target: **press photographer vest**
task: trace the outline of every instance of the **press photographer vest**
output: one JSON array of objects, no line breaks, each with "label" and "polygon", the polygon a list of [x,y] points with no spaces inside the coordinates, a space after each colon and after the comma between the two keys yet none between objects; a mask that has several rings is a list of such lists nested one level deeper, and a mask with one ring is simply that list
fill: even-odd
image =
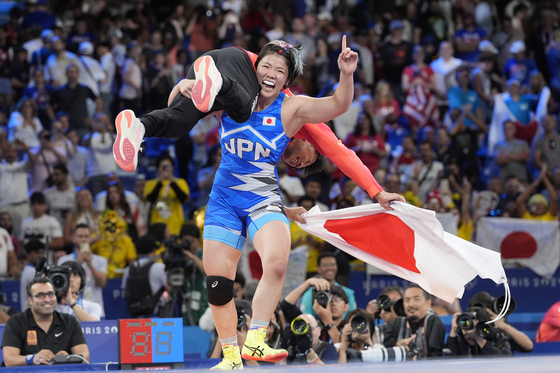
[{"label": "press photographer vest", "polygon": [[416,334],[417,336],[415,340],[411,343],[414,343],[419,352],[419,357],[427,356],[428,352],[426,328],[428,324],[428,320],[433,316],[437,316],[435,312],[431,309],[429,309],[425,317],[421,326],[416,331],[412,331],[410,322],[408,321],[406,317],[400,317],[398,318],[400,326],[397,341],[411,337],[412,334]]}]

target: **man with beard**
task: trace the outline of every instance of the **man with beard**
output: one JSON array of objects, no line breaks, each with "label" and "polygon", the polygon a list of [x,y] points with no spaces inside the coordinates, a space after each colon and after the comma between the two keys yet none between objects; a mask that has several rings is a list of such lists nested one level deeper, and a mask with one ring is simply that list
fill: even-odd
[{"label": "man with beard", "polygon": [[445,329],[442,321],[431,308],[431,300],[430,295],[417,284],[412,284],[404,291],[403,304],[406,316],[397,318],[390,322],[386,330],[383,343],[385,347],[395,347],[408,346],[418,357],[418,359],[441,356],[445,340]]},{"label": "man with beard", "polygon": [[49,365],[56,355],[80,354],[88,362],[90,355],[80,324],[74,316],[67,314],[62,314],[55,311],[57,301],[52,281],[47,277],[36,277],[27,285],[27,292],[30,308],[25,311],[11,317],[6,325],[2,341],[2,347],[4,358],[4,364],[9,367],[14,366],[38,365],[42,364]]}]

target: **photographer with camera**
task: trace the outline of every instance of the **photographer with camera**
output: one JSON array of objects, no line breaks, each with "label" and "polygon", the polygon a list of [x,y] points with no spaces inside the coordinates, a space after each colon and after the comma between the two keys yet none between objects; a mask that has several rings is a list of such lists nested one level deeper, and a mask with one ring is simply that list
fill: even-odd
[{"label": "photographer with camera", "polygon": [[[336,282],[336,278],[338,270],[336,258],[335,254],[331,252],[322,252],[317,259],[317,278],[321,278],[327,280],[331,286],[337,286],[342,288],[346,294],[347,301],[346,303],[350,306],[344,313],[356,309],[356,303],[354,294],[354,290],[345,287]],[[313,301],[314,301],[312,289],[308,289],[301,298],[300,308],[302,313],[308,313],[314,316],[318,316],[313,305]]]},{"label": "photographer with camera", "polygon": [[469,307],[465,313],[455,313],[452,320],[451,330],[445,346],[444,353],[452,357],[486,357],[513,356],[511,348],[504,334],[498,330],[495,325],[486,323],[492,319],[487,311],[480,307]]},{"label": "photographer with camera", "polygon": [[[185,243],[184,255],[187,261],[185,270],[184,293],[184,300],[188,303],[194,319],[193,325],[197,325],[201,317],[208,307],[206,287],[206,274],[204,270],[202,259],[202,249],[200,246],[200,229],[194,224],[190,223],[183,226],[180,231],[181,242]],[[191,325],[187,313],[183,312],[184,325]]]},{"label": "photographer with camera", "polygon": [[[494,325],[505,334],[512,350],[525,353],[531,352],[533,349],[533,341],[524,333],[520,331],[513,326],[507,323],[507,316],[508,316],[515,311],[516,305],[515,301],[512,297],[510,306],[505,317],[495,322]],[[472,297],[469,301],[468,306],[471,307],[477,306],[485,308],[491,319],[495,319],[502,309],[504,305],[504,297],[495,298],[487,292],[479,292]]]},{"label": "photographer with camera", "polygon": [[[377,343],[383,344],[385,331],[389,323],[399,316],[395,309],[397,301],[401,300],[404,292],[400,286],[391,286],[383,289],[377,298],[370,301],[365,309],[374,320],[382,319],[385,323],[375,327],[375,335],[377,339]],[[402,306],[402,301],[400,303]]]},{"label": "photographer with camera", "polygon": [[84,299],[83,295],[83,291],[85,287],[86,277],[85,271],[81,265],[73,260],[62,264],[60,267],[64,268],[68,268],[70,272],[68,284],[66,288],[57,293],[57,298],[58,302],[56,309],[58,312],[73,315],[81,322],[84,321],[99,321],[102,315],[102,310],[100,305],[94,302]]},{"label": "photographer with camera", "polygon": [[77,360],[85,362],[89,361],[90,355],[83,332],[76,318],[56,311],[56,296],[53,283],[49,277],[35,277],[28,285],[26,289],[30,308],[11,317],[6,324],[2,341],[2,347],[5,366],[29,366],[42,364],[49,365],[56,361],[58,356],[71,354],[82,356]]},{"label": "photographer with camera", "polygon": [[349,306],[346,294],[342,288],[337,286],[331,286],[327,280],[316,278],[310,278],[287,295],[280,303],[280,307],[286,319],[286,322],[289,323],[301,314],[301,310],[295,305],[306,291],[311,291],[313,302],[313,308],[317,314],[321,327],[321,331],[319,339],[326,342],[337,343],[340,341],[340,332],[343,326],[343,314],[348,311]]},{"label": "photographer with camera", "polygon": [[406,316],[401,316],[396,318],[390,322],[386,329],[383,343],[385,347],[408,347],[412,354],[416,355],[418,359],[441,356],[445,341],[445,329],[442,321],[431,308],[431,296],[417,284],[410,284],[404,292],[403,299],[404,311]]},{"label": "photographer with camera", "polygon": [[136,249],[138,256],[137,260],[131,265],[126,268],[122,280],[121,286],[124,291],[128,310],[134,318],[149,317],[157,313],[157,309],[162,303],[162,296],[167,287],[168,282],[164,263],[156,262],[156,250],[160,247],[156,238],[150,235],[145,235],[136,239]]},{"label": "photographer with camera", "polygon": [[[347,363],[347,351],[351,349],[358,351],[366,350],[374,345],[371,332],[373,324],[373,321],[367,312],[362,309],[356,309],[348,313],[345,319],[345,324],[342,330],[342,333],[340,345],[338,352],[338,363]],[[350,354],[352,356],[352,350]]]}]

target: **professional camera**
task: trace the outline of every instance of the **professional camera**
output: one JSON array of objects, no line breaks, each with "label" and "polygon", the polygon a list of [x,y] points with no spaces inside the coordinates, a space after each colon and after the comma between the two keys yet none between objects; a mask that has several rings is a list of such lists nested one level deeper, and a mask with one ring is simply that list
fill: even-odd
[{"label": "professional camera", "polygon": [[313,286],[312,295],[312,301],[317,300],[318,304],[322,306],[323,308],[327,308],[327,305],[331,302],[332,298],[332,296],[330,292],[330,290],[322,291],[317,291],[316,287]]},{"label": "professional camera", "polygon": [[44,267],[36,271],[36,276],[44,276],[50,278],[52,282],[55,293],[60,294],[67,292],[69,288],[70,284],[70,280],[71,270],[69,267],[65,267],[50,265],[45,265]]},{"label": "professional camera", "polygon": [[[494,303],[493,308],[494,313],[498,314],[501,312],[505,305],[505,295],[502,295],[496,299]],[[510,303],[508,308],[505,314],[505,316],[507,316],[511,314],[515,311],[516,307],[516,302],[514,298],[510,296]]]},{"label": "professional camera", "polygon": [[367,333],[369,329],[369,325],[367,319],[363,316],[361,315],[357,315],[352,318],[351,324],[352,330],[360,334],[365,334]]},{"label": "professional camera", "polygon": [[184,271],[187,267],[190,261],[185,257],[184,251],[189,250],[191,243],[189,240],[184,240],[180,241],[177,236],[172,236],[167,239],[164,242],[166,249],[162,255],[162,259],[165,265],[165,267],[169,284],[173,286],[183,286],[185,277]]},{"label": "professional camera", "polygon": [[247,325],[247,321],[244,310],[242,307],[236,306],[237,316],[237,330],[240,331]]},{"label": "professional camera", "polygon": [[[493,324],[488,323],[485,321],[480,321],[476,311],[461,313],[457,318],[457,326],[463,331],[470,331],[476,328],[476,333],[482,338],[495,344],[499,349],[506,340],[505,335]],[[479,320],[475,327],[474,320]]]},{"label": "professional camera", "polygon": [[298,317],[296,317],[292,322],[290,326],[293,333],[298,336],[305,335],[310,330],[308,322],[302,318]]},{"label": "professional camera", "polygon": [[369,347],[364,350],[360,351],[353,348],[346,350],[347,362],[377,362],[398,361],[402,361],[411,360],[413,356],[409,353],[407,351],[405,347],[379,348],[375,348]]},{"label": "professional camera", "polygon": [[282,346],[289,352],[288,360],[292,361],[296,359],[305,359],[305,354],[312,346],[312,330],[306,320],[300,317],[296,317],[290,324],[290,329],[285,332],[283,336]]}]

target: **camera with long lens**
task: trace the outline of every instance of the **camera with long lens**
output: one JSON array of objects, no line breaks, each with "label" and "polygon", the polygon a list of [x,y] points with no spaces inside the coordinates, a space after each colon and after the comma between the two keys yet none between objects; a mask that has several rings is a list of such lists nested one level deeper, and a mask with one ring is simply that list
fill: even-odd
[{"label": "camera with long lens", "polygon": [[307,321],[300,317],[296,317],[292,322],[290,326],[291,330],[294,334],[294,335],[299,336],[306,335],[310,328],[308,323],[307,322]]},{"label": "camera with long lens", "polygon": [[300,360],[305,360],[305,354],[312,346],[312,329],[306,320],[301,317],[297,317],[290,323],[290,329],[285,332],[283,338],[282,345],[288,352],[288,360],[293,361],[297,359]]},{"label": "camera with long lens", "polygon": [[367,320],[364,316],[360,315],[357,315],[352,318],[351,324],[352,330],[360,334],[366,334],[369,330],[369,324]]},{"label": "camera with long lens", "polygon": [[244,310],[242,307],[236,306],[237,316],[237,330],[240,331],[247,325],[247,321]]},{"label": "camera with long lens", "polygon": [[39,271],[37,271],[36,276],[44,276],[50,278],[53,284],[54,292],[58,295],[65,293],[69,290],[70,282],[71,269],[68,267],[57,266],[51,265],[46,265]]},{"label": "camera with long lens", "polygon": [[394,304],[392,300],[385,294],[382,294],[378,296],[377,300],[377,304],[379,308],[379,309],[374,315],[375,318],[378,319],[380,318],[381,311],[384,310],[388,312],[390,312],[391,308]]},{"label": "camera with long lens", "polygon": [[411,360],[415,356],[408,352],[405,347],[379,348],[372,348],[370,347],[364,350],[360,351],[353,348],[346,350],[347,362],[379,362],[398,361],[402,361]]},{"label": "camera with long lens", "polygon": [[[501,313],[501,312],[505,305],[505,295],[502,295],[495,300],[493,305],[493,309],[494,313],[498,314]],[[514,312],[516,308],[516,303],[515,299],[511,296],[509,306],[504,316],[508,316]]]},{"label": "camera with long lens", "polygon": [[166,249],[162,255],[163,263],[164,261],[168,281],[171,286],[183,286],[185,277],[185,269],[188,267],[190,260],[186,258],[184,252],[190,248],[191,242],[188,240],[181,240],[176,236],[172,236],[164,241],[164,244]]},{"label": "camera with long lens", "polygon": [[[461,314],[457,318],[457,325],[463,332],[466,331],[476,330],[476,332],[480,337],[485,339],[488,341],[494,343],[499,349],[505,343],[506,339],[505,335],[495,326],[493,324],[478,320],[476,312],[466,312]],[[475,326],[475,320],[478,321]]]},{"label": "camera with long lens", "polygon": [[332,296],[330,292],[330,290],[322,291],[318,291],[315,286],[314,288],[313,286],[312,295],[312,301],[317,300],[318,304],[322,306],[323,308],[327,308],[327,305],[331,302],[332,298]]}]

